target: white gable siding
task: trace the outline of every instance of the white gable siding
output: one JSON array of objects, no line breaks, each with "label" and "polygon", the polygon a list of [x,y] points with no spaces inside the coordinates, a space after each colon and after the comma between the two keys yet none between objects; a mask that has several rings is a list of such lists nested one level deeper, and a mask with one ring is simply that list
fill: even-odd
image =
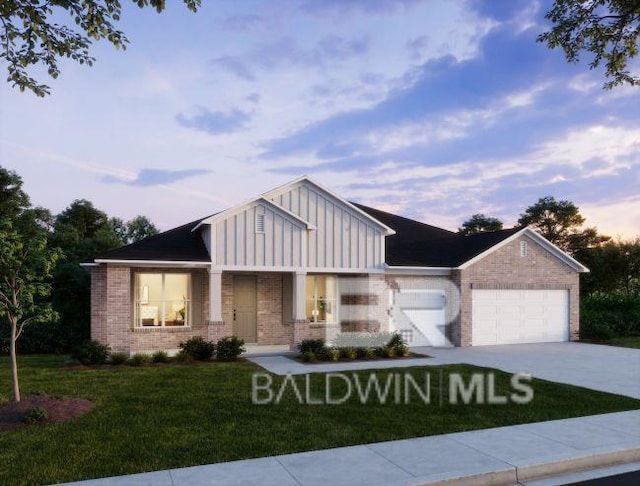
[{"label": "white gable siding", "polygon": [[[225,218],[212,223],[215,235],[214,240],[214,265],[226,268],[252,268],[259,267],[282,268],[299,268],[304,266],[304,258],[307,231],[303,224],[285,213],[267,204],[256,203],[241,209]],[[264,214],[264,233],[256,233],[256,214]]]},{"label": "white gable siding", "polygon": [[336,269],[349,270],[363,270],[382,269],[384,265],[384,229],[348,205],[312,184],[304,181],[282,189],[283,190],[268,196],[273,202],[317,227],[315,231],[308,232],[308,245],[307,264],[308,270]]}]

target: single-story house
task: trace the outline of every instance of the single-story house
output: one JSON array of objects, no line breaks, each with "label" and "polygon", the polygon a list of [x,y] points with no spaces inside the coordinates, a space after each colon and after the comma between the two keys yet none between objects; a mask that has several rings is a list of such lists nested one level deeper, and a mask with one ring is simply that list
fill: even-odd
[{"label": "single-story house", "polygon": [[85,263],[91,273],[91,337],[110,346],[113,351],[131,353],[161,350],[176,351],[179,343],[195,335],[212,341],[231,334],[258,345],[286,344],[294,346],[306,337],[331,339],[343,332],[399,331],[410,345],[457,346],[562,341],[578,339],[579,273],[588,269],[527,226],[466,236],[348,201],[309,178],[302,177],[237,206],[103,254]]}]

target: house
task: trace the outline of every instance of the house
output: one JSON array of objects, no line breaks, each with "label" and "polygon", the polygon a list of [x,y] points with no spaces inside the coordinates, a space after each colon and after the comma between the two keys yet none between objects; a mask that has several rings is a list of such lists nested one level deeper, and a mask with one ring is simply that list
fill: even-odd
[{"label": "house", "polygon": [[332,338],[343,332],[396,330],[412,345],[461,346],[574,340],[578,338],[579,273],[589,270],[528,227],[465,236],[348,201],[305,176],[232,208],[100,255],[85,264],[91,271],[91,337],[110,346],[113,351],[130,353],[177,349],[180,342],[197,335],[213,341],[227,335],[237,335],[249,343],[294,345],[307,338]]}]

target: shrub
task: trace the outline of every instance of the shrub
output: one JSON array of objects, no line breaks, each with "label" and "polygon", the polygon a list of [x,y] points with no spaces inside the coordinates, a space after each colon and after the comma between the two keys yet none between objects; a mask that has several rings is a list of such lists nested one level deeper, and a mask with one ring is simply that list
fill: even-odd
[{"label": "shrub", "polygon": [[383,357],[388,358],[392,358],[396,356],[396,348],[389,346],[385,346],[382,350]]},{"label": "shrub", "polygon": [[357,358],[358,357],[358,353],[356,349],[354,348],[346,347],[348,348],[343,348],[341,349],[341,353],[342,357],[346,359],[353,360]]},{"label": "shrub", "polygon": [[170,361],[170,359],[167,352],[162,350],[160,350],[153,353],[151,358],[154,363],[166,363]]},{"label": "shrub", "polygon": [[151,357],[149,354],[143,353],[137,353],[135,354],[129,358],[128,363],[131,366],[137,367],[142,366],[151,362]]},{"label": "shrub", "polygon": [[37,423],[46,421],[50,417],[48,412],[44,407],[36,406],[29,409],[25,414],[23,418],[23,423],[30,424]]},{"label": "shrub", "polygon": [[316,354],[322,350],[325,346],[325,341],[321,339],[306,339],[297,345],[299,352],[304,354],[305,352],[310,351]]},{"label": "shrub", "polygon": [[372,359],[376,357],[376,352],[374,348],[364,348],[364,358],[368,359]]},{"label": "shrub", "polygon": [[221,361],[234,361],[246,350],[244,346],[244,340],[234,336],[220,338],[216,345],[217,353],[217,359]]},{"label": "shrub", "polygon": [[334,348],[328,348],[327,352],[327,356],[329,361],[338,361],[340,357],[340,353],[341,354],[339,350]]},{"label": "shrub", "polygon": [[388,341],[387,346],[388,347],[396,349],[396,350],[402,346],[406,346],[406,342],[404,341],[399,333],[395,332],[392,336],[390,340]]},{"label": "shrub", "polygon": [[408,347],[405,345],[401,345],[394,348],[393,348],[397,356],[400,356],[404,357],[409,356],[410,352]]},{"label": "shrub", "polygon": [[193,357],[181,349],[178,352],[175,356],[175,358],[176,362],[183,363],[188,363],[193,361]]},{"label": "shrub", "polygon": [[612,337],[640,335],[640,297],[612,294],[614,295],[604,295],[586,296],[581,299],[580,320],[580,338],[607,339]]},{"label": "shrub", "polygon": [[312,351],[304,351],[302,354],[302,360],[305,362],[315,362],[316,360],[316,354]]},{"label": "shrub", "polygon": [[96,365],[105,363],[109,354],[109,348],[94,340],[86,341],[74,348],[70,356],[85,365]]},{"label": "shrub", "polygon": [[210,341],[206,341],[200,336],[195,336],[179,344],[179,348],[193,359],[203,361],[210,360],[215,352],[215,344]]},{"label": "shrub", "polygon": [[111,353],[109,357],[109,363],[112,365],[122,365],[126,363],[128,361],[129,357],[126,353],[117,352],[115,353]]}]

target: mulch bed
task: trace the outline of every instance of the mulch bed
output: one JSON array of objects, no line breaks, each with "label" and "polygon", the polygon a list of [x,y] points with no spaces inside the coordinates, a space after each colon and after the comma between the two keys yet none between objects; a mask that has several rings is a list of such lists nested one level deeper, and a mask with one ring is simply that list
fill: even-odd
[{"label": "mulch bed", "polygon": [[26,412],[34,407],[41,407],[47,410],[49,418],[37,424],[56,423],[60,423],[68,421],[74,418],[82,416],[89,412],[92,406],[92,402],[88,400],[79,398],[58,398],[45,395],[32,395],[22,398],[21,402],[10,402],[0,408],[0,431],[12,430],[20,427],[27,426],[23,421]]}]

